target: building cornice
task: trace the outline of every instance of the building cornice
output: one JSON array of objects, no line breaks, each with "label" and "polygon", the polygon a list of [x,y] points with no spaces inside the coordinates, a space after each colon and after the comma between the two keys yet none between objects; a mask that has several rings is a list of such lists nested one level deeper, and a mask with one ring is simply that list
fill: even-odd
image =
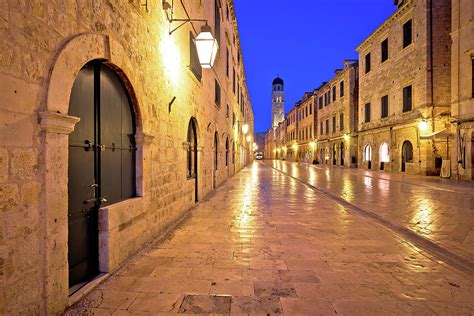
[{"label": "building cornice", "polygon": [[396,20],[400,17],[407,12],[412,5],[414,1],[415,0],[407,0],[405,4],[404,4],[395,12],[380,26],[363,41],[356,49],[357,52],[360,52],[364,50],[370,41],[371,41],[382,33]]}]

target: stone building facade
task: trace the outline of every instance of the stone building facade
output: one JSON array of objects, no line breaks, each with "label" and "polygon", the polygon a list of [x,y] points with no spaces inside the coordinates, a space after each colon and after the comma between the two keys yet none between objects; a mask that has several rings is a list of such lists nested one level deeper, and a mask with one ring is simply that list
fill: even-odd
[{"label": "stone building facade", "polygon": [[397,11],[389,18],[358,47],[360,68],[359,119],[359,142],[358,155],[359,167],[376,170],[383,170],[428,175],[438,175],[443,161],[449,158],[449,133],[451,61],[451,42],[450,38],[451,16],[451,0],[407,0],[399,2]]},{"label": "stone building facade", "polygon": [[316,118],[315,101],[317,98],[314,92],[306,92],[299,104],[297,112],[297,123],[298,121],[297,139],[298,147],[297,158],[299,162],[310,162],[312,163],[315,158],[315,151],[316,147],[315,138],[317,132],[316,123],[317,123]]},{"label": "stone building facade", "polygon": [[[166,7],[167,1],[104,1],[50,2],[26,1],[1,1],[0,6],[1,58],[0,69],[1,117],[0,150],[0,203],[3,214],[0,254],[0,314],[60,314],[81,291],[70,297],[70,293],[91,279],[115,271],[128,257],[183,218],[196,203],[252,159],[252,147],[242,132],[242,125],[249,124],[249,135],[253,135],[253,113],[248,95],[233,2],[220,0],[174,2],[174,8]],[[197,63],[193,39],[203,25],[194,21],[169,34],[176,25],[169,18],[186,18],[188,13],[191,18],[207,19],[220,44],[213,70],[203,69]],[[79,237],[89,246],[86,258],[73,267],[71,263]],[[81,194],[89,194],[79,219],[72,216],[71,207],[78,200],[82,203]],[[80,234],[70,234],[70,227],[79,228]],[[90,166],[99,166],[100,174],[91,171]],[[86,228],[77,227],[73,217]],[[80,276],[71,282],[71,275]]]},{"label": "stone building facade", "polygon": [[296,104],[286,115],[284,123],[280,124],[285,126],[283,138],[281,136],[281,132],[279,138],[277,138],[277,154],[279,148],[279,159],[291,161],[297,161],[298,155],[298,143],[297,139],[298,127],[298,121],[297,112],[299,108],[298,104]]},{"label": "stone building facade", "polygon": [[319,164],[325,164],[349,167],[357,167],[357,152],[358,92],[358,61],[346,60],[342,69],[336,70],[336,76],[319,88],[315,94],[315,100],[317,100],[317,118],[316,125],[318,126],[317,141],[317,155]]},{"label": "stone building facade", "polygon": [[452,30],[451,34],[452,40],[451,71],[451,113],[453,120],[451,152],[451,177],[456,179],[469,180],[474,180],[474,23],[474,2],[469,0],[452,0]]}]

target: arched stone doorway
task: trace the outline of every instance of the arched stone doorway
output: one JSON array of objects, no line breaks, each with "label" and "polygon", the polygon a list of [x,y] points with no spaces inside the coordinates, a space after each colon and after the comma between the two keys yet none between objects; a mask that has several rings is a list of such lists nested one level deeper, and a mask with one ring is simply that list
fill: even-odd
[{"label": "arched stone doorway", "polygon": [[384,170],[385,168],[385,164],[390,162],[389,149],[389,147],[387,143],[383,143],[380,147],[379,160],[380,158],[380,170]]},{"label": "arched stone doorway", "polygon": [[199,201],[198,200],[198,147],[197,128],[197,124],[195,118],[191,118],[188,125],[187,142],[188,142],[187,157],[187,174],[188,178],[194,178],[195,186],[195,202]]},{"label": "arched stone doorway", "polygon": [[114,71],[101,62],[93,61],[81,69],[77,76],[72,89],[69,107],[69,115],[80,118],[69,138],[68,174],[68,247],[69,285],[71,292],[85,284],[99,273],[98,213],[101,208],[136,196],[136,150],[135,137],[136,131],[135,116],[128,93],[122,81]]},{"label": "arched stone doorway", "polygon": [[372,149],[370,145],[371,144],[366,144],[364,148],[364,152],[363,154],[364,160],[367,164],[367,168],[370,169],[371,169],[372,165],[371,166],[372,158]]},{"label": "arched stone doorway", "polygon": [[344,160],[345,152],[344,142],[341,142],[340,145],[340,165],[343,166],[344,166],[345,162]]},{"label": "arched stone doorway", "polygon": [[411,142],[410,141],[406,141],[403,143],[402,150],[402,156],[401,167],[401,171],[404,172],[406,171],[406,163],[413,163],[413,147]]}]

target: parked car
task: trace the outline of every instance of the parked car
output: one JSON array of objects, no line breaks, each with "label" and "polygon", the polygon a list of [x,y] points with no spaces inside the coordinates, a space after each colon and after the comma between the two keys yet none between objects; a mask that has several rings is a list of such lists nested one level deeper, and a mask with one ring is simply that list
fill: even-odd
[{"label": "parked car", "polygon": [[263,154],[261,152],[257,152],[255,156],[256,160],[263,160]]}]

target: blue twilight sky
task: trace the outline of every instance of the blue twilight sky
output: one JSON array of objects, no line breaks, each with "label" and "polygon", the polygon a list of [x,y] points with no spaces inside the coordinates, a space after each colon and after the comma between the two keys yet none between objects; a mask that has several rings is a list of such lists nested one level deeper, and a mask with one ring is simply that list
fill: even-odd
[{"label": "blue twilight sky", "polygon": [[248,86],[255,116],[255,131],[267,131],[271,124],[271,83],[278,73],[285,83],[285,112],[289,111],[296,101],[300,100],[305,91],[311,91],[325,81],[329,81],[334,75],[334,70],[342,67],[343,59],[357,59],[355,48],[391,15],[396,9],[393,0],[234,0],[244,58]]}]

